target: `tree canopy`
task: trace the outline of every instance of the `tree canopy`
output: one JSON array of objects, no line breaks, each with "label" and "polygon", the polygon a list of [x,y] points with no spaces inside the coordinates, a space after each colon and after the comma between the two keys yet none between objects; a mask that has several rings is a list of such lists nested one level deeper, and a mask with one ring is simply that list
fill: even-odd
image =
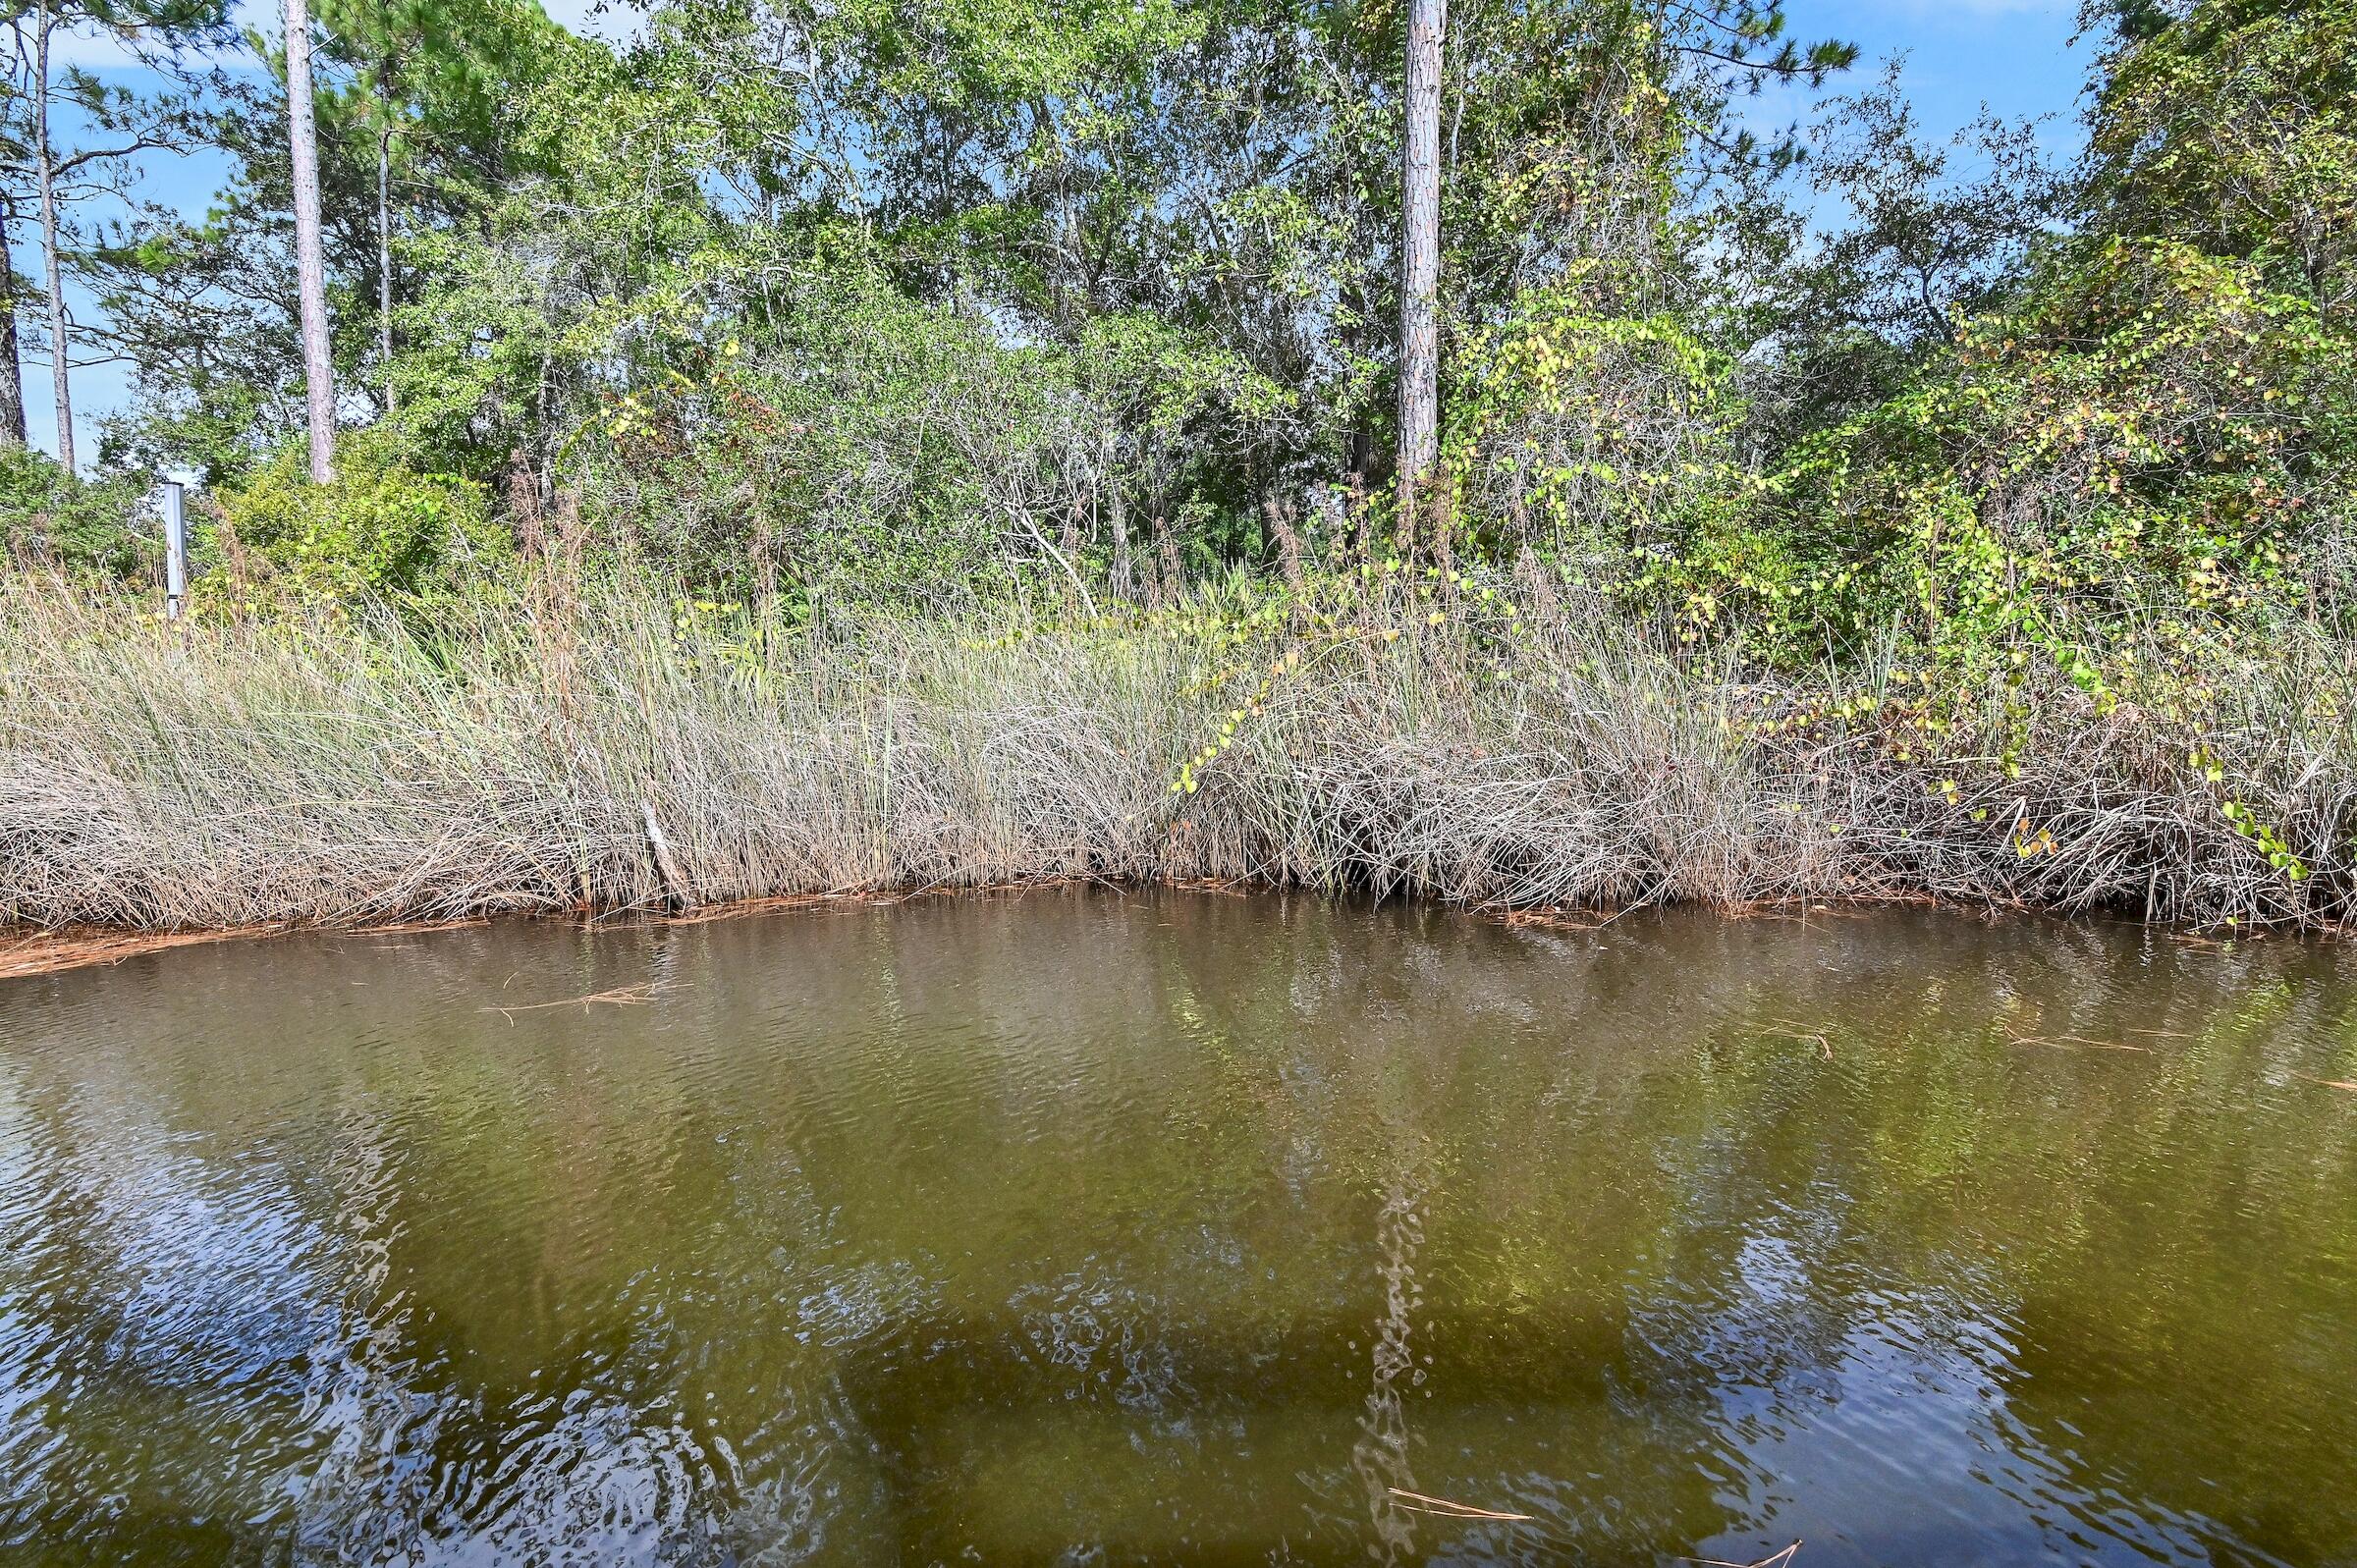
[{"label": "tree canopy", "polygon": [[[1037,579],[1121,602],[1212,570],[1274,571],[1386,548],[1398,347],[1404,10],[1393,0],[1167,0],[1040,8],[988,0],[652,0],[622,47],[566,32],[526,0],[326,1],[315,16],[321,187],[339,419],[365,431],[363,492],[477,495],[486,528],[528,558],[561,514],[588,555],[649,560],[707,588],[805,606],[824,593],[933,596]],[[1983,119],[1949,144],[1923,135],[1896,74],[1855,79],[1849,45],[1796,36],[1782,8],[1738,0],[1462,0],[1448,16],[1441,97],[1440,417],[1446,519],[1419,549],[1506,563],[1528,556],[1706,636],[1738,622],[1759,639],[1982,638],[2152,614],[2314,614],[2336,593],[2357,430],[2350,404],[2356,23],[2337,9],[2228,0],[2091,3],[2084,25],[2101,39],[2081,161],[2051,166],[2031,128]],[[303,531],[255,509],[317,506],[276,466],[301,429],[282,50],[258,35],[245,45],[279,69],[165,110],[229,156],[232,177],[200,222],[157,210],[72,232],[62,254],[100,300],[104,340],[133,364],[137,402],[107,429],[108,470],[194,469],[262,541]],[[1822,90],[1800,124],[1761,135],[1746,104],[1777,82]],[[8,154],[9,214],[25,211],[22,161]]]}]

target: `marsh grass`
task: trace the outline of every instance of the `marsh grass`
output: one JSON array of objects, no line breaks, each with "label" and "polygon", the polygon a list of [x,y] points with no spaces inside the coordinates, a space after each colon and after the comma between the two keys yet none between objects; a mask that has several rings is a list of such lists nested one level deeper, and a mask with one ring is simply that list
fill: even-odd
[{"label": "marsh grass", "polygon": [[2357,882],[2350,840],[2357,686],[2346,642],[2297,635],[2201,680],[2197,705],[2099,704],[2058,676],[2013,674],[1941,695],[1938,733],[1891,691],[1892,673],[1764,680],[1730,652],[1696,655],[1555,592],[1366,592],[1320,608],[1206,596],[1171,614],[1085,622],[1009,606],[953,617],[831,618],[822,630],[763,631],[643,584],[427,612],[288,615],[167,627],[124,605],[22,578],[0,602],[0,920],[165,931],[275,922],[350,925],[524,911],[656,909],[793,894],[1000,886],[1059,879],[1252,882],[1410,894],[1504,909],[1620,908],[1651,902],[1930,897],[2217,923],[2324,925],[2346,918]]}]

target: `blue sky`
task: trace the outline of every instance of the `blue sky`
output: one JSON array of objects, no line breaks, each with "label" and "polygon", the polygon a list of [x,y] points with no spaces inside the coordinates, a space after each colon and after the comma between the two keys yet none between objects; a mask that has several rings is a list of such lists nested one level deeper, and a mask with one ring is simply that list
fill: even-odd
[{"label": "blue sky", "polygon": [[[2053,116],[2043,135],[2051,151],[2067,156],[2080,142],[2077,96],[2086,74],[2088,48],[2071,44],[2077,8],[2073,0],[1786,0],[1791,29],[1804,40],[1833,36],[1858,43],[1864,55],[1852,81],[1872,75],[1890,55],[1906,55],[1903,80],[1926,132],[1944,135],[1968,123],[1985,104],[2006,118]],[[142,192],[192,215],[202,214],[224,172],[218,158],[159,160],[146,171]],[[119,365],[78,368],[74,375],[78,452],[85,465],[97,453],[98,423],[126,401],[126,374]],[[29,433],[36,446],[54,451],[56,426],[46,364],[28,359],[25,367]],[[60,48],[60,63],[79,63],[132,84],[140,81],[117,46],[86,38]],[[1747,117],[1765,129],[1807,116],[1809,97],[1795,88],[1766,92],[1746,109]],[[596,0],[544,0],[551,15],[576,30],[612,32],[628,19],[601,12]],[[37,280],[40,262],[30,232],[15,235],[18,271]],[[274,30],[275,5],[245,0],[241,10],[263,30]]]},{"label": "blue sky", "polygon": [[[1970,122],[1984,103],[2006,119],[2056,116],[2045,136],[2051,151],[2074,152],[2082,140],[2076,110],[2091,52],[2089,45],[2072,46],[2078,8],[2073,0],[1786,0],[1790,30],[1804,40],[1832,36],[1857,43],[1863,56],[1850,81],[1874,74],[1882,60],[1898,53],[1907,57],[1903,81],[1927,131],[1945,134]],[[1786,92],[1785,120],[1806,106],[1804,96]]]}]

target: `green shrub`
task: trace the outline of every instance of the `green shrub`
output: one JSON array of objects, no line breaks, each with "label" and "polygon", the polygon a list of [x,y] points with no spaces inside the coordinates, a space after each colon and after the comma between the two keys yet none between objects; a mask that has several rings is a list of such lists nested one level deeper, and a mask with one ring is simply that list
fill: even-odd
[{"label": "green shrub", "polygon": [[717,594],[758,593],[773,585],[792,603],[805,593],[921,592],[985,580],[1006,584],[1007,543],[1057,528],[1069,510],[1088,431],[1068,355],[996,343],[986,322],[953,308],[905,300],[872,276],[853,269],[837,278],[801,278],[791,302],[769,320],[711,346],[676,345],[679,364],[661,383],[611,400],[564,449],[599,531]]},{"label": "green shrub", "polygon": [[388,443],[365,431],[341,445],[335,479],[324,487],[309,483],[301,451],[292,448],[217,498],[220,519],[236,546],[266,567],[274,586],[301,598],[347,599],[388,593],[422,595],[454,591],[513,555],[509,540],[492,524],[485,488],[460,476],[416,472],[403,464]]},{"label": "green shrub", "polygon": [[137,475],[114,475],[93,479],[82,479],[45,455],[22,445],[0,443],[0,536],[10,560],[53,565],[71,570],[127,578],[149,567],[159,545],[155,535],[141,527],[140,509],[146,487]]},{"label": "green shrub", "polygon": [[2026,634],[2039,641],[2105,642],[2131,626],[2267,622],[2303,613],[2348,523],[2348,497],[2357,478],[2357,407],[2349,394],[2357,348],[2335,334],[2309,300],[2270,289],[2252,264],[2211,258],[2178,243],[2109,239],[2059,246],[2018,304],[1971,322],[1891,399],[1803,442],[1768,480],[1765,513],[1807,569],[1798,624],[1860,639],[1895,625],[1929,650]]}]

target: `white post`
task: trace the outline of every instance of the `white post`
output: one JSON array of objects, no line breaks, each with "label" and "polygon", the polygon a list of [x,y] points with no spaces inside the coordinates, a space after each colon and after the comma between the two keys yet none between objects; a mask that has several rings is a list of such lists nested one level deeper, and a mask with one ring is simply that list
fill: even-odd
[{"label": "white post", "polygon": [[184,485],[180,482],[167,480],[162,486],[163,517],[166,562],[167,619],[178,620],[184,611],[187,597],[187,539]]}]

